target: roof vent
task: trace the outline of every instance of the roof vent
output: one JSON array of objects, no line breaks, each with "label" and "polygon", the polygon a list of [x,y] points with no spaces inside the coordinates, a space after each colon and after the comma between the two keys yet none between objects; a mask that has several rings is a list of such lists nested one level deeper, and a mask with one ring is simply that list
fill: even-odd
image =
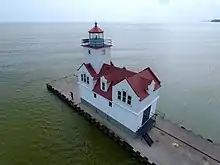
[{"label": "roof vent", "polygon": [[121,68],[125,70],[126,70],[126,67]]}]

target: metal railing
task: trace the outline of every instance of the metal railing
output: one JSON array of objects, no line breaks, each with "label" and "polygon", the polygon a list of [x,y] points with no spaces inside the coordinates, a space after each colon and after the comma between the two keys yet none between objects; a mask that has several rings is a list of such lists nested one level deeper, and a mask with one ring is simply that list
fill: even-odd
[{"label": "metal railing", "polygon": [[82,44],[81,42],[82,46],[90,46],[94,47],[107,46],[111,46],[112,44],[112,40],[110,39],[104,39],[98,38],[90,39],[86,38],[88,39],[82,39]]}]

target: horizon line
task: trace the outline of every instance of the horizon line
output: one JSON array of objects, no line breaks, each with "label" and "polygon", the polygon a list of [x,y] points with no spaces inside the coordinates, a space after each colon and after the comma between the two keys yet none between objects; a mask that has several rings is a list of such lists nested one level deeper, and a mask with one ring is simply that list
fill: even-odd
[{"label": "horizon line", "polygon": [[[129,23],[141,24],[158,23],[196,23],[205,22],[209,22],[212,20],[200,20],[196,21],[97,21],[99,23],[126,23],[124,24]],[[94,23],[95,21],[0,21],[0,24],[9,23]]]}]

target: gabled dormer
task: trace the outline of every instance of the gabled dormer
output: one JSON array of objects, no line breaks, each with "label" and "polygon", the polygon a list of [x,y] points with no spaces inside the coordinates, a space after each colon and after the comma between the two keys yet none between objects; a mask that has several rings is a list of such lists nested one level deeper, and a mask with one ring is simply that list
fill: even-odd
[{"label": "gabled dormer", "polygon": [[148,85],[148,87],[147,91],[149,95],[153,93],[155,88],[155,81],[153,79],[150,85]]},{"label": "gabled dormer", "polygon": [[82,85],[86,86],[91,89],[93,89],[94,86],[96,82],[96,80],[94,80],[94,76],[95,78],[96,76],[97,75],[95,71],[92,67],[91,64],[87,64],[83,63],[77,70],[78,83]]},{"label": "gabled dormer", "polygon": [[100,88],[101,90],[106,92],[108,89],[109,84],[108,83],[107,78],[106,80],[104,76],[103,75],[100,79]]},{"label": "gabled dormer", "polygon": [[135,109],[136,105],[136,104],[138,100],[138,98],[134,91],[131,87],[126,79],[123,80],[115,85],[114,87],[113,85],[113,98],[114,102],[120,106],[125,107],[123,108],[130,109],[130,110],[134,107]]}]

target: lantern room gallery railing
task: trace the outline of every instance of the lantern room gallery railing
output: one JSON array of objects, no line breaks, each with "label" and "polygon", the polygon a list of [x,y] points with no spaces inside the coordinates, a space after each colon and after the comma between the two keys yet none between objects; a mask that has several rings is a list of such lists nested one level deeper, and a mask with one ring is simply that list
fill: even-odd
[{"label": "lantern room gallery railing", "polygon": [[82,46],[98,47],[107,46],[112,46],[112,40],[110,39],[106,39],[98,38],[90,39],[86,38],[88,39],[82,39]]}]

